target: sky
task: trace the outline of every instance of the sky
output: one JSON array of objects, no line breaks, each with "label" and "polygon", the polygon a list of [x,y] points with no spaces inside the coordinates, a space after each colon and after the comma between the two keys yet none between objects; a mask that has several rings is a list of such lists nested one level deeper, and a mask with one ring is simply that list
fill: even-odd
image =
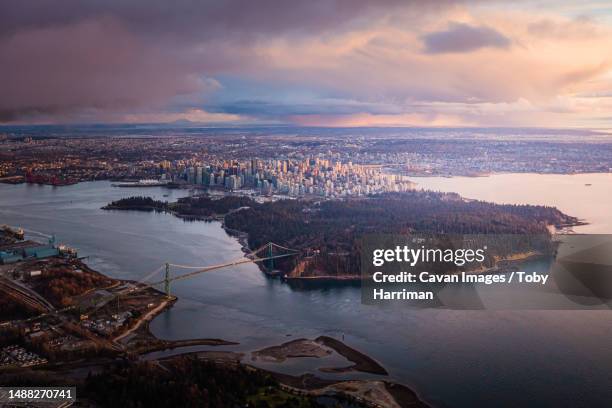
[{"label": "sky", "polygon": [[207,124],[284,124],[306,126],[488,126],[612,128],[612,3],[608,1],[496,1],[324,0],[293,1],[279,0],[200,0],[3,0],[0,4],[0,124],[79,123],[161,123],[187,120]]}]

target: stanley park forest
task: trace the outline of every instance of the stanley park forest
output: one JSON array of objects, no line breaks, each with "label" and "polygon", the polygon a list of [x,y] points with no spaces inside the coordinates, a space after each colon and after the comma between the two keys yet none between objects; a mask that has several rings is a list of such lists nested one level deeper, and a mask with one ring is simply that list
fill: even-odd
[{"label": "stanley park forest", "polygon": [[157,201],[147,197],[132,197],[110,203],[105,209],[125,210],[166,211],[187,219],[223,219],[225,228],[247,234],[250,249],[272,242],[301,251],[301,257],[279,260],[275,265],[283,274],[291,276],[347,276],[360,274],[360,238],[368,234],[405,234],[428,233],[463,234],[510,234],[549,235],[548,226],[563,226],[576,224],[578,220],[561,212],[553,207],[529,205],[502,205],[473,200],[467,200],[454,193],[442,193],[426,191],[413,191],[402,193],[388,193],[353,199],[324,201],[320,200],[288,199],[259,203],[246,197],[226,196],[220,199],[201,196],[181,198],[175,203]]}]

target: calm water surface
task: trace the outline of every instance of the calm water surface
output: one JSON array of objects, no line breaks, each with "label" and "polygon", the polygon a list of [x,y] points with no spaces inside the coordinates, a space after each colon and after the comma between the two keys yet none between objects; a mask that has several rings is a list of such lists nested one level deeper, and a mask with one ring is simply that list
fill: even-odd
[{"label": "calm water surface", "polygon": [[[408,310],[397,307],[376,307],[360,305],[360,289],[353,287],[335,287],[313,290],[294,290],[277,280],[267,279],[253,264],[209,273],[176,284],[171,288],[180,299],[176,306],[153,321],[150,327],[157,336],[172,339],[212,337],[241,342],[239,346],[224,349],[247,351],[301,337],[315,337],[323,334],[345,339],[346,343],[365,352],[382,363],[396,380],[415,388],[424,399],[440,407],[469,406],[607,406],[612,395],[612,311],[482,311]],[[149,195],[159,199],[173,200],[189,192],[157,188],[143,189],[112,188],[108,182],[93,182],[58,188],[44,186],[0,185],[0,222],[25,227],[31,236],[55,233],[59,241],[78,247],[80,255],[88,255],[90,265],[114,277],[138,279],[166,262],[190,265],[209,265],[242,257],[240,245],[221,229],[219,223],[186,222],[166,214],[108,211],[98,209],[109,201],[132,195]],[[521,202],[555,205],[567,212],[592,222],[583,232],[612,233],[612,214],[608,211],[612,192],[612,178],[608,175],[557,176],[521,175],[503,175],[486,178],[421,178],[417,180],[424,187],[447,191],[456,191],[467,197],[503,202]],[[309,367],[307,363],[294,363],[302,369]]]},{"label": "calm water surface", "polygon": [[606,233],[612,233],[612,173],[581,174],[571,175],[544,175],[524,173],[525,174],[501,174],[488,177],[416,177],[412,180],[417,183],[419,188],[430,190],[448,192],[458,192],[464,197],[507,204],[534,204],[554,206],[566,213],[586,220],[590,225],[573,228],[576,232],[597,234]]}]

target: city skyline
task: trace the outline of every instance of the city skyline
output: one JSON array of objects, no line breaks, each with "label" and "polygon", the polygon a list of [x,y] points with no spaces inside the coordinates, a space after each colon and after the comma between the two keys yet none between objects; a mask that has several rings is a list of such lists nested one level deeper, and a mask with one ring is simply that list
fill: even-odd
[{"label": "city skyline", "polygon": [[0,125],[55,123],[161,123],[183,121],[220,125],[281,124],[303,126],[502,126],[612,128],[612,69],[608,56],[612,54],[612,7],[603,1],[573,2],[524,1],[518,7],[497,2],[450,1],[408,2],[319,1],[290,4],[282,2],[246,3],[231,1],[222,3],[154,2],[41,2],[35,7],[11,0],[0,5],[0,58],[4,98],[0,103]]}]

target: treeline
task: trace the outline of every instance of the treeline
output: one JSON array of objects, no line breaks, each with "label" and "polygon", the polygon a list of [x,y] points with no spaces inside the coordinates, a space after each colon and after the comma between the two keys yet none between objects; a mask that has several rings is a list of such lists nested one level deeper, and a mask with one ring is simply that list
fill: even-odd
[{"label": "treeline", "polygon": [[180,198],[177,203],[171,205],[174,212],[182,216],[204,217],[208,217],[216,215],[222,215],[241,207],[251,206],[254,202],[250,198],[237,196],[225,196],[221,198],[213,198],[202,196],[197,196],[193,197],[188,197]]},{"label": "treeline", "polygon": [[[524,205],[501,205],[479,201],[466,201],[456,194],[414,191],[403,193],[389,193],[361,199],[335,200],[312,203],[296,200],[280,200],[276,202],[263,204],[252,204],[249,209],[227,215],[225,222],[228,227],[249,233],[249,247],[256,248],[270,241],[306,252],[317,250],[322,254],[310,265],[310,269],[322,269],[328,274],[359,274],[359,238],[365,234],[442,233],[451,234],[549,234],[547,225],[562,225],[574,223],[578,220],[564,214],[552,207]],[[278,264],[287,272],[295,265],[295,261],[287,260]]]},{"label": "treeline", "polygon": [[[367,234],[441,233],[446,234],[520,234],[524,235],[549,234],[548,225],[569,225],[577,223],[577,219],[564,214],[554,207],[527,205],[501,205],[482,201],[466,200],[454,193],[441,193],[426,191],[412,191],[403,193],[389,193],[356,199],[322,201],[316,202],[304,200],[282,200],[260,204],[247,197],[226,196],[218,199],[202,196],[180,198],[175,204],[157,201],[149,197],[132,197],[111,203],[108,208],[139,209],[169,211],[184,218],[203,219],[225,214],[225,225],[229,228],[247,233],[249,246],[256,249],[269,241],[300,250],[308,258],[308,262],[300,264],[306,274],[338,275],[358,274],[360,270],[360,238]],[[287,273],[301,261],[296,256],[275,261],[275,268]],[[499,242],[500,256],[506,255],[528,247],[529,242],[522,248],[516,248],[515,243]],[[249,207],[242,211],[231,211],[243,207]]]},{"label": "treeline", "polygon": [[306,408],[320,406],[312,400],[304,397],[288,397],[282,402],[269,405],[267,401],[278,402],[279,395],[278,384],[270,375],[241,366],[224,366],[200,361],[194,358],[183,357],[162,362],[164,368],[151,362],[135,363],[127,363],[90,376],[86,380],[84,390],[87,397],[97,402],[101,406],[133,408],[148,407],[235,407],[253,406],[264,408],[268,406]]},{"label": "treeline", "polygon": [[102,209],[134,210],[147,211],[164,211],[168,209],[168,202],[156,200],[150,197],[140,196],[134,196],[114,201],[110,203]]},{"label": "treeline", "polygon": [[105,209],[131,210],[148,211],[169,211],[179,216],[187,218],[205,218],[219,215],[223,215],[238,208],[252,205],[254,203],[251,199],[246,197],[226,196],[219,198],[212,198],[204,196],[184,197],[179,199],[174,203],[156,200],[150,197],[135,196],[114,201],[102,208]]}]

